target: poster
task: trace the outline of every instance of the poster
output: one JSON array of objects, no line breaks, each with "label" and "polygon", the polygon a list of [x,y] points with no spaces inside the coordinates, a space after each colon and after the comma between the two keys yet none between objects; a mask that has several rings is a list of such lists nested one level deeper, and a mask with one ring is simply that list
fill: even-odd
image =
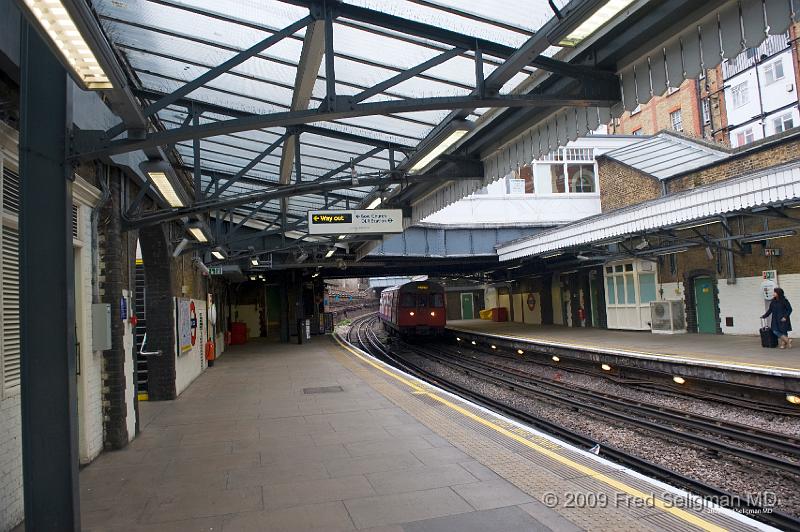
[{"label": "poster", "polygon": [[190,299],[184,298],[176,298],[177,310],[176,319],[178,347],[178,354],[184,354],[192,349],[193,339],[193,332],[191,310],[192,303]]}]

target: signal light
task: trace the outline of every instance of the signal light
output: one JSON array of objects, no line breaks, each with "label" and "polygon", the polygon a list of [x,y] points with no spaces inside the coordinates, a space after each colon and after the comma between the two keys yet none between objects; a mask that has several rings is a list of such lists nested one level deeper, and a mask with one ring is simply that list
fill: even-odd
[{"label": "signal light", "polygon": [[430,315],[433,317],[435,316],[435,312],[433,311],[429,313],[431,314]]}]

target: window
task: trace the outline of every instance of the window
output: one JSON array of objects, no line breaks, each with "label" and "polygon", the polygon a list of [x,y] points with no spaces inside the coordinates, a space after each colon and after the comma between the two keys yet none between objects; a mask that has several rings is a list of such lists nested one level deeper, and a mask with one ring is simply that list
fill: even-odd
[{"label": "window", "polygon": [[[608,304],[612,305],[616,304],[615,292],[614,283],[614,277],[609,275],[606,279],[607,286],[606,290],[606,294],[608,302]],[[607,269],[610,270],[610,268]]]},{"label": "window", "polygon": [[441,308],[444,307],[444,302],[443,295],[441,294],[432,294],[431,297],[431,307],[437,308]]},{"label": "window", "polygon": [[709,98],[703,98],[701,101],[702,115],[703,123],[708,125],[711,121],[710,102]]},{"label": "window", "polygon": [[565,183],[564,164],[559,164],[557,165],[547,165],[550,167],[551,185],[551,191],[554,193],[565,193]]},{"label": "window", "polygon": [[19,237],[17,216],[19,212],[19,176],[7,164],[0,151],[0,176],[2,176],[2,224],[0,228],[0,296],[0,371],[2,371],[2,380],[0,390],[2,397],[19,391],[21,353],[20,349],[19,280]]},{"label": "window", "polygon": [[569,193],[591,193],[595,192],[595,186],[594,165],[586,164],[569,164],[567,167],[567,172],[569,183]]},{"label": "window", "polygon": [[641,127],[638,128],[632,131],[632,135],[639,136],[643,135],[643,128]]},{"label": "window", "polygon": [[791,113],[786,113],[773,119],[773,126],[775,134],[783,132],[794,127],[793,122],[793,118]]},{"label": "window", "polygon": [[406,308],[413,308],[415,305],[415,298],[414,294],[408,293],[402,293],[400,301],[400,306]]},{"label": "window", "polygon": [[736,133],[736,143],[737,147],[754,142],[754,134],[752,128],[747,128],[743,130]]},{"label": "window", "polygon": [[734,108],[739,108],[749,103],[749,94],[748,83],[749,82],[745,81],[734,86],[731,90],[732,99]]},{"label": "window", "polygon": [[756,58],[756,55],[759,51],[754,48],[746,48],[744,52],[744,56],[750,61],[751,61]]},{"label": "window", "polygon": [[421,294],[417,295],[417,307],[419,308],[423,308],[428,306],[428,296],[425,294]]},{"label": "window", "polygon": [[640,273],[639,276],[640,304],[645,304],[657,300],[656,291],[656,281],[654,273]]},{"label": "window", "polygon": [[625,274],[626,299],[626,303],[632,305],[636,305],[635,279],[633,274]]},{"label": "window", "polygon": [[781,58],[769,63],[764,67],[764,71],[765,81],[767,85],[772,84],[784,78],[783,64]]},{"label": "window", "polygon": [[670,113],[670,122],[672,129],[679,132],[683,131],[681,110],[679,109]]}]

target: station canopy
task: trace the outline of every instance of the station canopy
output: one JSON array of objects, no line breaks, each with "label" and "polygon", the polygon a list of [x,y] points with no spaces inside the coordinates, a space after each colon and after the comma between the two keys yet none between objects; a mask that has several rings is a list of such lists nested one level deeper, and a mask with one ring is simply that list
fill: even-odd
[{"label": "station canopy", "polygon": [[[125,119],[81,155],[85,158],[143,151],[150,160],[160,154],[192,192],[170,199],[151,172],[147,174],[162,200],[160,210],[132,218],[132,226],[205,216],[257,229],[262,236],[277,233],[324,244],[325,238],[306,236],[304,225],[309,209],[404,208],[414,222],[601,124],[696,73],[670,68],[677,49],[679,64],[713,67],[744,43],[752,44],[787,26],[791,20],[786,1],[754,0],[704,2],[641,0],[265,0],[73,0],[64,5],[89,7],[95,31],[121,74],[112,80],[113,92],[126,92],[148,124],[143,128]],[[753,6],[761,6],[761,23],[743,19]],[[235,246],[218,233],[209,245]]]}]

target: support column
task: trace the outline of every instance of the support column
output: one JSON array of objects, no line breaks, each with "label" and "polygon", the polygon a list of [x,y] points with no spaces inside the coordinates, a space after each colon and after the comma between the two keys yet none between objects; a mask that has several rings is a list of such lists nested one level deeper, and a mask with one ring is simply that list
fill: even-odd
[{"label": "support column", "polygon": [[24,21],[21,25],[21,168],[20,251],[21,393],[23,472],[26,530],[80,530],[78,477],[74,278],[72,239],[72,170],[65,162],[67,143],[66,133],[71,124],[68,102],[71,86],[64,69],[35,30]]}]

